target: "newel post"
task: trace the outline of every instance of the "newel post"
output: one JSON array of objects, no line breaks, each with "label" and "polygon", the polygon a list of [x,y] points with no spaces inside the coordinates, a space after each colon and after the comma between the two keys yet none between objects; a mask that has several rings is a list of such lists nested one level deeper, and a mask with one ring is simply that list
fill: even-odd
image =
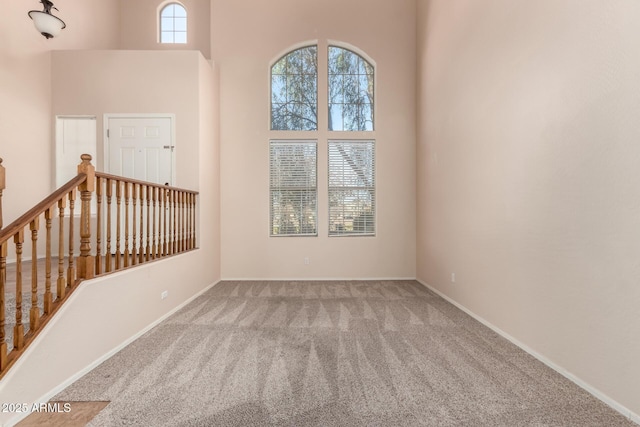
[{"label": "newel post", "polygon": [[4,159],[0,158],[0,229],[2,229],[3,225],[2,204],[2,194],[6,184],[5,177],[5,169],[2,165],[3,160]]},{"label": "newel post", "polygon": [[86,180],[81,183],[78,188],[81,196],[80,240],[80,255],[77,259],[77,270],[79,279],[89,279],[94,277],[94,272],[95,262],[94,257],[90,255],[91,248],[90,243],[91,237],[90,214],[92,194],[95,190],[95,168],[91,163],[92,157],[86,153],[81,156],[82,161],[78,166],[78,174],[86,174]]}]

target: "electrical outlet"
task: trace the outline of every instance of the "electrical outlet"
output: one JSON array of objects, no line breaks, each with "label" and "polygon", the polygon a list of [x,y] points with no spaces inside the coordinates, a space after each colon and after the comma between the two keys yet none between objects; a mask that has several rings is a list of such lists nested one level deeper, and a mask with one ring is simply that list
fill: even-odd
[{"label": "electrical outlet", "polygon": [[309,265],[310,264],[310,260],[309,257],[305,257],[304,259],[304,263],[305,265]]},{"label": "electrical outlet", "polygon": [[163,300],[167,298],[168,296],[168,290],[167,292],[166,290],[161,293],[161,300]]},{"label": "electrical outlet", "polygon": [[451,283],[455,283],[456,281],[455,277],[455,273],[451,273]]}]

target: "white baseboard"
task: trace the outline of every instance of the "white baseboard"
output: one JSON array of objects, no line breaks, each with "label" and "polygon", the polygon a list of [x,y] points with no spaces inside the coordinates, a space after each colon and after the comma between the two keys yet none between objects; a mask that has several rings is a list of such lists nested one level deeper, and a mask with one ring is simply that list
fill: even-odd
[{"label": "white baseboard", "polygon": [[[220,282],[220,280],[212,283],[152,323],[117,346],[107,353],[101,356],[84,368],[64,381],[56,387],[43,395],[41,398],[37,399],[35,403],[44,403],[49,401],[50,399],[86,374],[133,342],[175,313]],[[19,413],[13,418],[8,421],[6,425],[12,427],[31,414],[28,412],[26,413]],[[69,300],[65,306],[69,306]],[[64,305],[61,310],[66,309]],[[51,327],[53,323],[51,323],[48,327]],[[24,354],[21,359],[25,359]],[[55,317],[52,322],[57,319]],[[11,370],[8,374],[12,374]]]},{"label": "white baseboard", "polygon": [[306,278],[270,278],[266,279],[262,278],[223,278],[219,281],[239,282],[248,281],[262,281],[266,282],[281,281],[302,282],[309,281],[325,281],[329,282],[334,281],[409,281],[417,280],[415,277],[408,277],[404,278],[400,277],[387,277],[389,278],[381,277],[358,278],[322,277],[314,277],[310,278],[304,277]]},{"label": "white baseboard", "polygon": [[640,425],[640,416],[599,390],[537,352],[518,340],[451,298],[419,279],[415,279],[421,284],[470,316],[514,344],[552,369],[565,377],[633,422]]}]

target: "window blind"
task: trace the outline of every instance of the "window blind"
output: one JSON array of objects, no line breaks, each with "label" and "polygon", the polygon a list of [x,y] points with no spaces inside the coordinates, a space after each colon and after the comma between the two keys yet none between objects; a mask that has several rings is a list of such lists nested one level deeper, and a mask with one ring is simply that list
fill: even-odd
[{"label": "window blind", "polygon": [[373,140],[357,141],[351,141],[328,141],[329,183],[328,187],[329,205],[329,236],[352,235],[375,235],[375,144]]},{"label": "window blind", "polygon": [[270,232],[271,236],[317,235],[317,141],[270,141]]}]

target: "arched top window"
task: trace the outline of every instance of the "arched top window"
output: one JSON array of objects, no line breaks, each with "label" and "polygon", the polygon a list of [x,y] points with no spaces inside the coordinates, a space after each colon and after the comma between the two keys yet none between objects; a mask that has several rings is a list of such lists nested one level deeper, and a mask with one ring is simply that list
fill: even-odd
[{"label": "arched top window", "polygon": [[317,46],[309,46],[294,50],[281,58],[271,67],[271,130],[317,130]]},{"label": "arched top window", "polygon": [[160,11],[160,42],[168,44],[187,44],[187,13],[185,7],[178,3],[169,3]]},{"label": "arched top window", "polygon": [[328,53],[328,106],[329,110],[328,121],[328,129],[332,131],[374,131],[374,68],[365,58],[350,50],[335,46],[329,46]]}]

